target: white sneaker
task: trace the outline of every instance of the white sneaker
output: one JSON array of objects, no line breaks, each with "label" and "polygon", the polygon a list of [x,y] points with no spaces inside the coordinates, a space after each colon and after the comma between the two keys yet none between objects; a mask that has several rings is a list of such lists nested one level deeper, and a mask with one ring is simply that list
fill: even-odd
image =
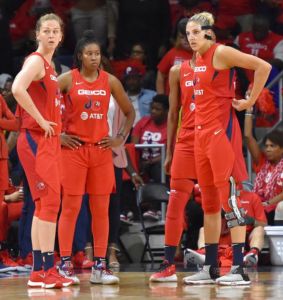
[{"label": "white sneaker", "polygon": [[188,248],[184,250],[184,266],[187,267],[188,263],[195,265],[204,265],[205,259],[205,254],[203,254],[200,252],[201,250],[196,251]]},{"label": "white sneaker", "polygon": [[103,261],[96,261],[94,266],[92,267],[92,271],[90,279],[90,282],[96,284],[117,284],[119,283],[119,279],[117,276],[113,275],[112,271],[106,269],[106,263]]},{"label": "white sneaker", "polygon": [[251,282],[248,275],[245,273],[243,267],[239,266],[232,266],[230,272],[227,274],[216,279],[216,283],[222,285],[249,285]]},{"label": "white sneaker", "polygon": [[58,268],[57,266],[59,274],[68,279],[73,280],[73,284],[80,284],[80,280],[79,279],[74,272],[73,264],[69,261],[65,261],[63,265],[59,265]]},{"label": "white sneaker", "polygon": [[215,281],[219,276],[219,268],[217,267],[213,267],[209,265],[204,265],[202,269],[200,271],[193,275],[183,278],[183,282],[186,284],[211,284],[215,283]]},{"label": "white sneaker", "polygon": [[250,251],[245,255],[243,260],[245,265],[250,267],[254,267],[257,266],[258,260],[258,256],[256,252],[252,250]]}]

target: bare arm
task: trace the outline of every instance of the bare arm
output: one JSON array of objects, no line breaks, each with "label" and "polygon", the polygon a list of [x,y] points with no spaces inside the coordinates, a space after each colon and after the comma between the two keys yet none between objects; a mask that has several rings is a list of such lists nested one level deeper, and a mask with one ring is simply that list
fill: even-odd
[{"label": "bare arm", "polygon": [[40,80],[45,74],[44,65],[43,61],[40,57],[36,56],[30,56],[25,62],[22,69],[18,74],[15,79],[12,86],[12,92],[16,100],[35,120],[39,125],[45,132],[45,136],[49,136],[54,135],[54,129],[51,127],[58,124],[45,120],[35,105],[27,90],[30,85],[32,81]]},{"label": "bare arm", "polygon": [[266,82],[269,75],[271,69],[271,65],[263,60],[257,57],[252,55],[246,54],[231,47],[220,45],[222,46],[217,47],[213,60],[213,64],[215,68],[221,70],[235,67],[239,67],[255,71],[254,76],[254,83],[250,95],[248,99],[234,100],[233,105],[234,108],[240,111],[251,107],[256,101]]},{"label": "bare arm", "polygon": [[249,151],[251,154],[253,161],[257,164],[259,163],[261,152],[260,148],[256,140],[253,135],[252,131],[253,121],[253,117],[252,112],[251,110],[247,110],[245,117],[244,130],[244,135],[245,141]]},{"label": "bare arm", "polygon": [[164,165],[166,173],[169,174],[173,156],[174,145],[178,124],[179,111],[181,106],[180,97],[180,65],[174,66],[170,69],[169,76],[169,84],[170,88],[169,101],[169,109],[167,123],[167,148],[166,157]]},{"label": "bare arm", "polygon": [[67,93],[71,89],[72,83],[72,78],[71,71],[69,71],[67,72],[62,74],[58,77],[58,81],[59,87],[62,93]]},{"label": "bare arm", "polygon": [[156,90],[158,94],[165,94],[165,83],[166,79],[164,74],[159,71],[157,72],[156,85]]},{"label": "bare arm", "polygon": [[273,198],[268,200],[269,204],[275,205],[276,204],[282,201],[283,201],[283,192],[279,194]]}]

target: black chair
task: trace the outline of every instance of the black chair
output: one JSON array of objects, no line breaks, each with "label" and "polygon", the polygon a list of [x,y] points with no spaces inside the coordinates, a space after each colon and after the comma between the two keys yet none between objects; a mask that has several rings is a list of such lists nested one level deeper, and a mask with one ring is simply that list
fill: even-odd
[{"label": "black chair", "polygon": [[160,248],[153,248],[150,246],[149,237],[152,235],[161,235],[165,233],[165,220],[162,220],[155,223],[145,224],[142,211],[142,207],[144,203],[168,203],[169,197],[169,191],[168,187],[164,184],[160,183],[150,183],[139,187],[137,194],[137,205],[138,209],[143,232],[145,237],[145,244],[141,258],[141,262],[149,262],[144,259],[147,252],[148,252],[152,263],[154,262],[154,257],[159,257],[164,255],[164,247]]}]

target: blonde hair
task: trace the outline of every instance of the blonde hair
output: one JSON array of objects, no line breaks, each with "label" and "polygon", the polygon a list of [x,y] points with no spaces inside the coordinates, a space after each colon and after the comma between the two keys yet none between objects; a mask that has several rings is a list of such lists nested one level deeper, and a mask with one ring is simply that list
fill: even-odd
[{"label": "blonde hair", "polygon": [[189,22],[194,22],[201,25],[202,26],[213,26],[214,24],[214,18],[212,14],[208,12],[202,12],[197,14],[196,14],[192,16],[189,20]]},{"label": "blonde hair", "polygon": [[53,13],[49,13],[42,16],[37,20],[36,27],[36,32],[39,32],[41,28],[43,22],[53,20],[57,21],[59,23],[61,31],[63,34],[64,26],[62,19],[57,15]]}]

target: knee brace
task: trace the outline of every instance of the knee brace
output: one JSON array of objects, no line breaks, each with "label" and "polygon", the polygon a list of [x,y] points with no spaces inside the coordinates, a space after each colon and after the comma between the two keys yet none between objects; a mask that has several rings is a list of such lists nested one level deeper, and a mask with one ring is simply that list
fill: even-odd
[{"label": "knee brace", "polygon": [[226,212],[225,214],[225,218],[227,221],[227,226],[230,228],[237,226],[245,226],[246,224],[244,216],[245,216],[245,212],[243,208],[240,207],[238,202],[237,195],[236,184],[234,179],[231,175],[230,180],[230,195],[228,200],[228,204],[230,208],[232,211],[230,212]]}]

